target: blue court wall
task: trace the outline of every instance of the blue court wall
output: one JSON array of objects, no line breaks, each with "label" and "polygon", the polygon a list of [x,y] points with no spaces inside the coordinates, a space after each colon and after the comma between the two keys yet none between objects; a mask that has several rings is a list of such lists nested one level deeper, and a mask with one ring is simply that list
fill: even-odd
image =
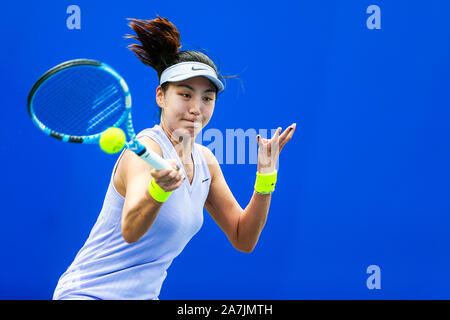
[{"label": "blue court wall", "polygon": [[[256,248],[250,255],[236,251],[206,211],[202,228],[171,266],[161,292],[160,299],[449,299],[450,154],[449,149],[450,28],[447,20],[450,9],[449,1],[363,1],[156,1],[7,1],[2,2],[0,66],[0,104],[2,108],[1,181],[2,231],[0,235],[0,299],[51,299],[56,283],[87,238],[101,208],[113,165],[117,157],[104,154],[97,147],[63,144],[40,133],[29,120],[26,109],[27,94],[34,82],[47,69],[66,60],[78,58],[98,59],[112,66],[126,79],[133,97],[133,115],[137,132],[154,124],[156,72],[140,63],[125,47],[131,42],[122,37],[129,32],[126,17],[153,19],[158,14],[171,20],[179,29],[184,50],[206,49],[223,74],[239,74],[240,80],[227,80],[227,88],[221,95],[208,128],[227,129],[272,129],[298,123],[294,137],[280,153],[278,187],[273,195],[267,222]],[[239,204],[245,208],[251,198],[256,168],[248,159],[245,164],[222,164],[224,175]],[[68,7],[74,4],[81,9],[81,29],[69,30],[66,24]],[[367,8],[373,4],[379,7],[379,20],[372,20]],[[367,21],[380,24],[381,29],[369,29]]]}]

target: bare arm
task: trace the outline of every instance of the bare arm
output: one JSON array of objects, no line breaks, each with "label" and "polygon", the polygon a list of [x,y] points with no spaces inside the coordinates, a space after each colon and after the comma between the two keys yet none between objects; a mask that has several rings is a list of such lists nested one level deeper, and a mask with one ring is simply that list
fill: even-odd
[{"label": "bare arm", "polygon": [[[240,251],[248,253],[253,251],[266,222],[269,210],[271,199],[271,194],[259,194],[254,192],[250,201],[244,211],[237,202],[226,182],[222,172],[220,166],[212,152],[208,148],[203,147],[203,152],[208,162],[211,174],[211,182],[209,194],[205,203],[205,207],[215,221],[225,233],[235,248]],[[279,153],[283,147],[291,138],[295,129],[295,123],[280,135],[281,127],[271,140],[258,138],[259,147],[257,171],[264,174],[273,172],[278,159]]]},{"label": "bare arm", "polygon": [[[125,194],[125,199],[122,214],[122,234],[126,242],[131,243],[138,241],[150,228],[155,220],[163,203],[154,200],[148,191],[148,185],[153,176],[155,180],[165,191],[170,191],[174,190],[180,186],[183,180],[182,173],[178,170],[170,169],[156,170],[149,165],[132,152],[127,150],[120,161],[116,174],[121,179],[118,182],[122,187]],[[158,144],[149,138],[144,137],[140,139],[143,144],[157,153],[162,156],[161,150]],[[175,165],[174,160],[171,164]]]},{"label": "bare arm", "polygon": [[210,150],[204,147],[204,155],[208,162],[211,174],[211,181],[210,190],[205,204],[205,208],[219,226],[224,232],[232,244],[237,250],[248,253],[252,252],[258,241],[259,237],[267,219],[270,202],[270,195],[261,195],[254,193],[247,207],[243,210],[238,203],[233,195],[226,182],[219,164]]}]

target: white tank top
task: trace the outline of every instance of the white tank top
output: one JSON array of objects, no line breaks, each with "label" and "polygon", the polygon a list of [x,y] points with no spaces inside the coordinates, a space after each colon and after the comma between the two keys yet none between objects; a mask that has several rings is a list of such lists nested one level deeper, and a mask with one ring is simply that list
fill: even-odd
[{"label": "white tank top", "polygon": [[[199,231],[203,223],[203,209],[209,190],[211,179],[208,165],[198,144],[194,143],[192,151],[192,156],[194,163],[194,175],[191,185],[187,177],[178,189],[174,190],[168,199],[162,206],[153,224],[146,234],[136,243],[128,244],[123,238],[121,231],[121,217],[124,199],[117,191],[113,182],[114,173],[124,150],[115,164],[101,212],[87,240],[67,270],[60,278],[54,293],[53,299],[76,298],[87,298],[112,300],[121,299],[133,300],[152,299],[157,299],[168,269],[174,258],[178,256],[192,237]],[[158,143],[162,149],[163,159],[176,159],[180,167],[184,170],[182,162],[172,144],[160,126],[156,125],[140,132],[137,137],[148,136]]]}]

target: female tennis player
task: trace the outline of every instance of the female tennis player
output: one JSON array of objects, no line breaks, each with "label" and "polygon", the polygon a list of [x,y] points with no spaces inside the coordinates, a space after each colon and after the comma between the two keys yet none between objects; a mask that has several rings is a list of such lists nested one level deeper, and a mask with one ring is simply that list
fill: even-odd
[{"label": "female tennis player", "polygon": [[202,228],[204,207],[237,250],[248,253],[254,249],[267,218],[272,193],[275,187],[277,174],[276,165],[281,149],[291,138],[295,130],[295,124],[290,125],[282,134],[279,127],[271,139],[261,138],[258,134],[258,162],[253,195],[245,210],[241,208],[227,185],[218,162],[213,154],[208,148],[194,142],[196,136],[209,122],[213,114],[218,93],[224,89],[216,67],[209,57],[199,51],[180,51],[180,35],[176,27],[168,19],[159,17],[153,20],[130,19],[130,26],[137,36],[128,35],[140,43],[128,46],[143,63],[157,70],[160,85],[156,89],[156,102],[160,110],[160,124],[139,133],[138,138],[146,147],[152,149],[171,164],[171,169],[155,170],[134,153],[125,149],[119,157],[113,169],[110,182],[101,212],[87,240],[76,256],[73,262],[59,280],[53,299],[125,299],[129,300],[158,299],[166,273],[174,258],[178,256],[189,241]]}]

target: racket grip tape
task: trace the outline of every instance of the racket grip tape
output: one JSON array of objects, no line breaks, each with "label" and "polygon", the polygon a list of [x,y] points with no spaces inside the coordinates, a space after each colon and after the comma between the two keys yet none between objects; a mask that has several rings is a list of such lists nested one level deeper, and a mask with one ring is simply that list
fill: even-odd
[{"label": "racket grip tape", "polygon": [[157,170],[166,169],[171,168],[171,167],[170,163],[165,160],[161,157],[155,152],[146,148],[144,153],[139,154],[139,157],[145,161]]}]

